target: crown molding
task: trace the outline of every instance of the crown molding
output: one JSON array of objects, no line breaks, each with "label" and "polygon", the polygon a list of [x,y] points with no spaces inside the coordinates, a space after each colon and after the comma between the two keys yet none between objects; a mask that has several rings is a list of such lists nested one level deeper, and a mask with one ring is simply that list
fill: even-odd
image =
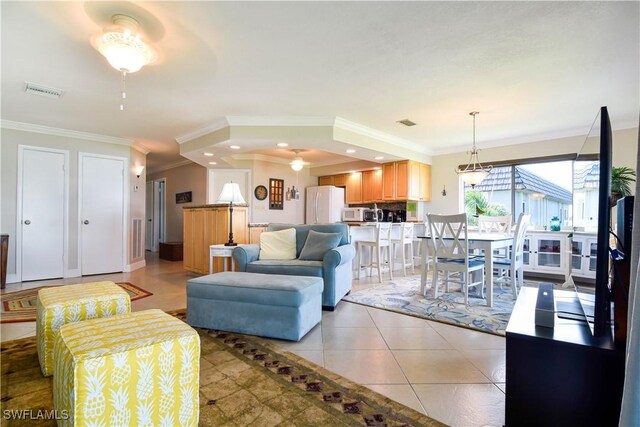
[{"label": "crown molding", "polygon": [[382,141],[387,143],[398,146],[427,155],[432,155],[433,151],[421,145],[405,139],[397,137],[392,135],[345,119],[340,117],[335,118],[334,126],[339,128]]},{"label": "crown molding", "polygon": [[211,124],[204,127],[175,138],[175,140],[178,144],[182,144],[190,141],[205,135],[211,133],[229,126],[230,124],[224,116],[213,121]]},{"label": "crown molding", "polygon": [[334,117],[322,116],[227,116],[226,118],[229,124],[233,126],[333,126],[335,119]]},{"label": "crown molding", "polygon": [[134,149],[145,155],[148,155],[151,151],[151,150],[139,142],[134,142],[132,146]]},{"label": "crown molding", "polygon": [[185,159],[180,161],[165,165],[153,169],[149,169],[147,173],[149,175],[168,170],[176,168],[190,164],[198,164],[188,159]]},{"label": "crown molding", "polygon": [[7,120],[1,120],[0,124],[2,128],[50,135],[66,137],[93,141],[112,144],[131,146],[136,142],[133,139],[129,139],[85,132],[46,126]]}]

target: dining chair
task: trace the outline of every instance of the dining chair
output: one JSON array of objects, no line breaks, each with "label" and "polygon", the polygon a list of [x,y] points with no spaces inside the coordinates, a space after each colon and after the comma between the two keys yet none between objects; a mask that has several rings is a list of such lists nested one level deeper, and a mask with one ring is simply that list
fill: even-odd
[{"label": "dining chair", "polygon": [[501,216],[478,216],[478,222],[479,232],[507,233],[511,230],[512,220],[512,215],[505,215]]},{"label": "dining chair", "polygon": [[399,238],[395,239],[391,239],[392,251],[395,259],[396,250],[396,245],[400,245],[400,259],[396,259],[391,263],[393,264],[397,261],[401,262],[403,270],[403,274],[406,278],[406,267],[411,267],[411,273],[414,274],[415,268],[413,253],[414,224],[405,222],[401,224]]},{"label": "dining chair", "polygon": [[[428,248],[427,253],[427,257],[426,264],[424,267],[427,274],[429,270],[429,265],[433,260],[433,251],[432,242],[430,238],[430,232],[428,218],[428,214],[426,214],[424,224],[424,231],[422,234],[427,237],[426,242]],[[422,238],[418,238],[419,234],[416,227],[414,227],[413,243],[418,250],[413,250],[414,266],[416,262],[420,265],[422,261]]]},{"label": "dining chair", "polygon": [[[467,217],[465,213],[451,215],[439,215],[429,214],[429,220],[430,232],[434,250],[433,282],[434,298],[438,296],[438,271],[445,271],[445,278],[446,292],[449,292],[450,273],[461,273],[461,285],[465,304],[468,304],[468,291],[471,286],[480,286],[479,296],[483,297],[484,277],[484,261],[474,259],[469,257],[467,234]],[[480,281],[473,281],[473,272],[480,276]]]},{"label": "dining chair", "polygon": [[508,258],[500,257],[494,257],[493,263],[498,272],[498,278],[493,282],[501,284],[507,282],[511,284],[514,299],[516,299],[520,288],[524,285],[523,272],[524,244],[526,232],[532,215],[521,213],[519,217],[514,235],[514,241]]},{"label": "dining chair", "polygon": [[[501,216],[478,216],[478,224],[479,232],[484,233],[510,233],[512,224],[512,215],[505,215]],[[508,248],[504,249],[494,250],[493,257],[508,257]],[[477,255],[483,255],[485,254],[477,253]]]},{"label": "dining chair", "polygon": [[[358,262],[357,279],[360,279],[360,272],[362,268],[369,267],[369,274],[371,277],[373,268],[377,268],[379,283],[382,283],[382,268],[386,265],[389,269],[389,273],[390,279],[394,279],[392,271],[393,261],[391,250],[391,229],[392,223],[378,223],[370,227],[374,227],[374,239],[369,241],[363,240],[357,242],[357,256]],[[365,248],[369,248],[369,264],[363,264],[362,260],[362,256]],[[387,262],[383,262],[383,252],[386,248]],[[374,252],[376,256],[374,261]]]}]

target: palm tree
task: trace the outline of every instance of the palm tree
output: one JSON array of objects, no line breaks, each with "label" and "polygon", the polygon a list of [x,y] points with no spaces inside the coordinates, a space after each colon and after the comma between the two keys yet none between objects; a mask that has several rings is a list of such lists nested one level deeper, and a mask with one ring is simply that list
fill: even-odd
[{"label": "palm tree", "polygon": [[612,167],[611,180],[612,205],[615,205],[618,199],[626,196],[630,196],[632,192],[630,184],[635,182],[636,174],[634,170],[628,167]]},{"label": "palm tree", "polygon": [[477,225],[477,216],[479,215],[496,216],[507,215],[508,211],[502,204],[489,204],[482,192],[474,190],[465,191],[464,200],[466,213],[467,211],[468,223],[470,225]]}]

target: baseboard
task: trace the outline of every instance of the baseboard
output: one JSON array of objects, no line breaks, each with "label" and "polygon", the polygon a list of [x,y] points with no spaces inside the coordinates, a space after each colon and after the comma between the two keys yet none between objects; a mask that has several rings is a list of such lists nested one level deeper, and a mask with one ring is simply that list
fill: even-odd
[{"label": "baseboard", "polygon": [[146,262],[147,261],[144,260],[131,264],[126,265],[124,269],[124,272],[131,272],[141,268],[143,268],[146,266]]},{"label": "baseboard", "polygon": [[72,278],[79,277],[81,276],[81,272],[80,269],[69,269],[65,271],[65,278]]},{"label": "baseboard", "polygon": [[15,274],[7,274],[6,279],[6,283],[16,283],[20,282],[20,281],[17,274],[13,273]]}]

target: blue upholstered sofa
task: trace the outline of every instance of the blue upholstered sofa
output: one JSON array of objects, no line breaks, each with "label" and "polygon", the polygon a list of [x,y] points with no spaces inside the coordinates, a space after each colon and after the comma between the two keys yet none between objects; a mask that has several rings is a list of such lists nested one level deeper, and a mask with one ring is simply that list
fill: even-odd
[{"label": "blue upholstered sofa", "polygon": [[322,277],[324,281],[324,288],[322,296],[322,305],[324,310],[333,310],[343,296],[350,292],[352,285],[352,261],[355,255],[355,249],[349,243],[349,234],[347,224],[334,224],[301,225],[283,224],[270,224],[267,231],[277,231],[292,228],[296,228],[296,257],[298,258],[304,246],[309,230],[325,233],[341,233],[342,237],[338,247],[328,251],[324,254],[323,261],[293,260],[259,260],[260,246],[256,244],[238,247],[233,250],[233,257],[238,267],[238,271],[244,272]]}]

